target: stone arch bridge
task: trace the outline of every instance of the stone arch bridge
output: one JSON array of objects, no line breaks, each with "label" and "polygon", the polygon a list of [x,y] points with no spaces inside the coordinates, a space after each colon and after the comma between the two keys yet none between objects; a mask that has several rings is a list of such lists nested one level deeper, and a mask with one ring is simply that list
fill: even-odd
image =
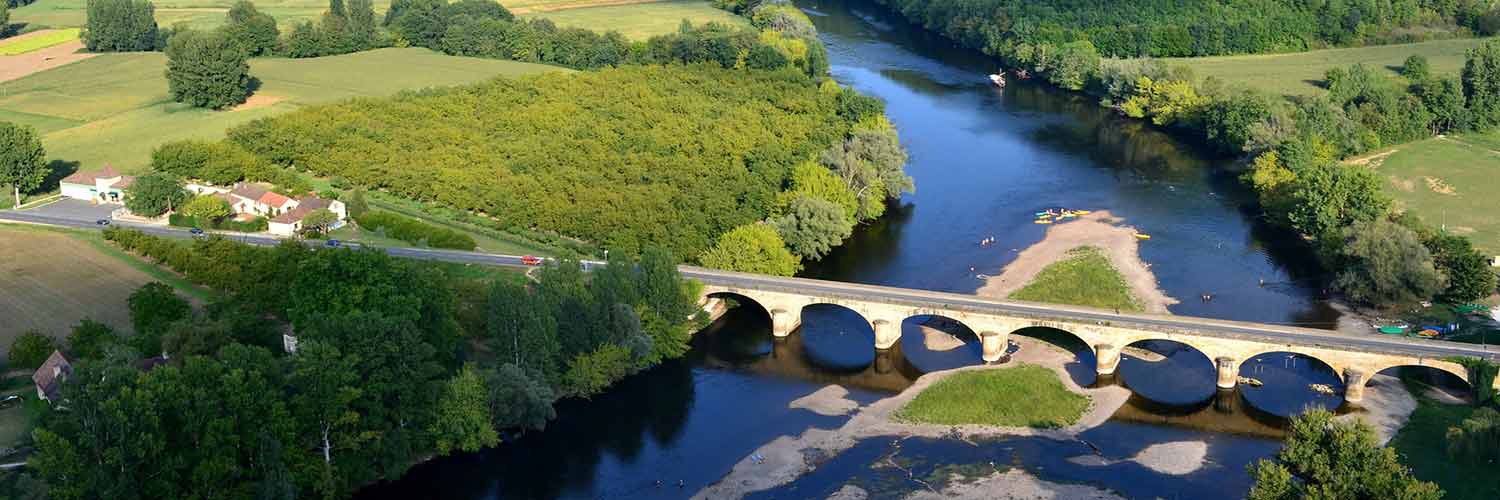
[{"label": "stone arch bridge", "polygon": [[1142,340],[1166,340],[1178,342],[1199,350],[1217,365],[1217,386],[1232,389],[1238,380],[1238,369],[1245,360],[1270,352],[1289,352],[1314,358],[1335,369],[1346,385],[1345,400],[1355,404],[1362,400],[1364,384],[1375,374],[1390,367],[1423,366],[1445,371],[1470,382],[1468,370],[1449,358],[1472,357],[1497,361],[1496,354],[1478,345],[1373,335],[1350,335],[1324,330],[1179,316],[1123,313],[1088,308],[990,299],[971,295],[730,272],[683,266],[682,275],[703,283],[702,298],[706,301],[729,294],[751,300],[770,313],[774,336],[785,337],[800,326],[802,308],[817,304],[832,304],[852,309],[870,323],[875,335],[875,349],[889,349],[900,340],[902,321],[917,315],[937,315],[961,322],[981,337],[985,362],[1001,361],[1012,332],[1028,327],[1047,327],[1071,333],[1093,348],[1097,359],[1096,371],[1101,375],[1112,375],[1120,362],[1121,348]]}]

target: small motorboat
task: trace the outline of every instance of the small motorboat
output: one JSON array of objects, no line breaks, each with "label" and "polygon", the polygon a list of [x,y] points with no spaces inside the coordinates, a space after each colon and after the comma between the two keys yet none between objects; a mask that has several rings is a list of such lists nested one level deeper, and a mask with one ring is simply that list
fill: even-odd
[{"label": "small motorboat", "polygon": [[1141,240],[1148,240],[1152,238],[1149,234],[1139,233],[1134,233],[1135,237]]},{"label": "small motorboat", "polygon": [[1003,87],[1007,84],[1002,74],[991,74],[988,75],[991,82],[998,87]]}]

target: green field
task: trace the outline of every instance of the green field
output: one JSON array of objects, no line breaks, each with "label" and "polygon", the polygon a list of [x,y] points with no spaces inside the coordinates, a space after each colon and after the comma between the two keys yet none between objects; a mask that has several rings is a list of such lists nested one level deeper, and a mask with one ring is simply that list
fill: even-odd
[{"label": "green field", "polygon": [[993,370],[967,371],[956,373],[933,384],[897,412],[897,418],[904,421],[944,425],[962,425],[971,424],[1016,427],[1058,428],[1076,423],[1091,403],[1089,397],[1068,391],[1053,370],[1033,365],[1020,366]]},{"label": "green field", "polygon": [[401,90],[469,83],[500,75],[509,76],[562,70],[556,67],[508,61],[447,56],[420,48],[388,49],[314,59],[263,58],[251,60],[251,75],[261,82],[248,105],[233,111],[213,111],[194,108],[170,101],[164,76],[165,58],[161,53],[105,54],[0,85],[0,117],[32,125],[45,132],[43,140],[49,159],[80,163],[81,168],[96,168],[106,162],[131,172],[147,165],[153,147],[177,139],[222,137],[225,129],[251,120],[284,112],[304,105],[341,100],[350,97],[391,95]]},{"label": "green field", "polygon": [[1336,67],[1346,67],[1358,63],[1375,68],[1387,69],[1392,76],[1408,56],[1415,54],[1427,56],[1433,74],[1456,74],[1463,67],[1465,50],[1482,43],[1488,39],[1455,39],[1420,43],[1319,50],[1299,53],[1165,59],[1169,64],[1188,66],[1198,78],[1213,77],[1233,85],[1242,85],[1276,95],[1291,96],[1322,93],[1321,83],[1327,70]]},{"label": "green field", "polygon": [[713,22],[734,25],[748,25],[748,21],[727,11],[715,8],[707,2],[696,0],[679,0],[621,5],[578,7],[571,7],[577,2],[540,2],[534,1],[501,2],[508,6],[515,4],[526,4],[536,8],[546,8],[550,4],[567,9],[522,14],[527,17],[539,17],[549,19],[562,27],[575,27],[601,31],[614,30],[631,39],[645,39],[655,35],[675,32],[684,18],[697,25]]},{"label": "green field", "polygon": [[1429,224],[1469,238],[1482,251],[1490,255],[1500,254],[1500,222],[1494,210],[1500,206],[1493,197],[1500,187],[1500,132],[1434,138],[1398,146],[1393,153],[1368,163],[1389,182],[1387,192],[1396,198],[1398,207],[1419,215]]},{"label": "green field", "polygon": [[1436,402],[1414,390],[1419,403],[1418,407],[1410,416],[1408,421],[1392,439],[1389,445],[1397,450],[1403,463],[1412,469],[1413,475],[1419,479],[1436,483],[1445,491],[1444,500],[1491,500],[1500,497],[1500,475],[1493,474],[1493,464],[1477,464],[1451,459],[1446,452],[1446,433],[1448,428],[1458,425],[1477,409],[1467,405],[1449,405]]},{"label": "green field", "polygon": [[1103,308],[1108,309],[1114,308],[1124,311],[1143,311],[1141,303],[1133,294],[1125,280],[1097,247],[1080,247],[1069,250],[1066,258],[1048,265],[1028,284],[1010,295],[1012,299]]},{"label": "green field", "polygon": [[[154,0],[156,19],[161,27],[171,27],[181,23],[200,28],[211,28],[221,24],[229,7],[233,4],[235,0]],[[55,27],[79,27],[85,25],[87,0],[39,0],[29,5],[12,9],[10,22]],[[294,22],[306,20],[317,21],[328,7],[328,2],[319,0],[254,0],[257,9],[276,18],[280,29],[285,33]],[[379,17],[388,8],[389,0],[373,0],[375,11]]]},{"label": "green field", "polygon": [[21,38],[12,38],[0,42],[0,56],[15,55],[22,54],[65,43],[79,38],[80,28],[70,28],[41,33]]}]

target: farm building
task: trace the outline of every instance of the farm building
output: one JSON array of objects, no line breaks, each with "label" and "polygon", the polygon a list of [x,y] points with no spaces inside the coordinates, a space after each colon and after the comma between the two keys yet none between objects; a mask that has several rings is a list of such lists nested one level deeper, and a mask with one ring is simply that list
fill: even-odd
[{"label": "farm building", "polygon": [[71,364],[61,352],[55,350],[48,358],[34,373],[32,378],[39,398],[51,402],[55,401],[59,395],[61,385],[72,373]]},{"label": "farm building", "polygon": [[111,166],[107,164],[101,170],[91,171],[78,171],[60,181],[61,193],[65,197],[98,203],[107,203],[118,204],[123,203],[123,190],[129,187],[134,180],[133,176],[123,175],[119,173]]}]

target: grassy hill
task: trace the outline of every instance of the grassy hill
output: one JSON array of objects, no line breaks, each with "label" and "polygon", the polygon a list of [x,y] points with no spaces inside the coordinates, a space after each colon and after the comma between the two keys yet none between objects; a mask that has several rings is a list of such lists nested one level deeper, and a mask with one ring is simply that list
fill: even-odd
[{"label": "grassy hill", "polygon": [[623,3],[619,0],[587,1],[565,0],[502,0],[502,4],[524,17],[539,17],[549,19],[562,27],[578,27],[597,31],[616,30],[628,38],[642,40],[654,35],[675,32],[684,18],[696,25],[712,22],[736,25],[748,25],[746,20],[731,13],[714,7],[705,1],[697,0],[672,0]]},{"label": "grassy hill", "polygon": [[391,95],[401,90],[470,83],[502,75],[509,76],[566,70],[550,66],[499,60],[447,56],[420,48],[393,48],[346,55],[309,59],[268,58],[251,60],[251,74],[261,82],[250,102],[232,111],[208,111],[170,101],[164,76],[165,56],[159,53],[105,54],[0,85],[0,118],[33,125],[44,133],[43,141],[50,159],[81,163],[84,168],[94,168],[106,161],[129,171],[145,165],[154,146],[182,138],[220,138],[228,127],[310,104],[328,102],[352,97]]},{"label": "grassy hill", "polygon": [[1352,48],[1319,50],[1296,53],[1165,59],[1169,64],[1190,67],[1197,77],[1214,77],[1232,84],[1241,84],[1275,95],[1291,96],[1315,94],[1324,91],[1320,85],[1328,69],[1361,63],[1371,67],[1386,69],[1392,75],[1409,55],[1424,55],[1430,62],[1432,74],[1455,74],[1463,67],[1465,51],[1488,40],[1477,38]]}]

